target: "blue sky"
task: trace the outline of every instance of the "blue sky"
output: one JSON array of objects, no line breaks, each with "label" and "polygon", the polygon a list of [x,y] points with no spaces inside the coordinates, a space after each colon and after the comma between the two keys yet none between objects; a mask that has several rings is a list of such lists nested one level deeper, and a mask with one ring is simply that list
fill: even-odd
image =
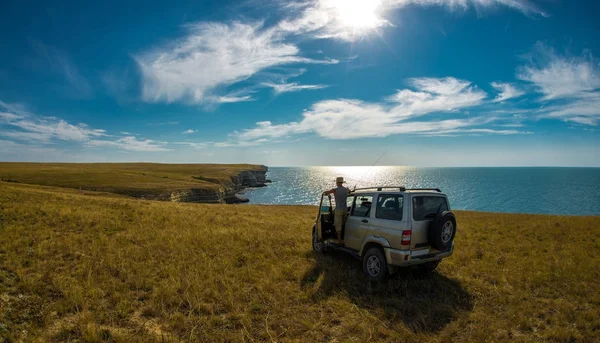
[{"label": "blue sky", "polygon": [[444,166],[600,166],[600,59],[600,5],[597,1],[523,0],[320,0],[295,2],[250,0],[245,2],[207,1],[44,2],[2,1],[0,12],[0,161],[63,161],[68,162],[117,161],[260,163],[271,165],[371,165],[387,150],[379,165]]}]

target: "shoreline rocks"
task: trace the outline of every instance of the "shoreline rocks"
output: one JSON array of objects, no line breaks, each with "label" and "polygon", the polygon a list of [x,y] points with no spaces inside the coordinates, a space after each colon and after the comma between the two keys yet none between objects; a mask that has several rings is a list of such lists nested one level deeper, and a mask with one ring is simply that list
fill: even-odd
[{"label": "shoreline rocks", "polygon": [[211,203],[223,203],[232,204],[249,202],[250,200],[238,194],[249,188],[253,188],[264,187],[272,181],[266,179],[266,174],[268,171],[268,167],[263,166],[258,170],[250,170],[242,171],[237,175],[231,177],[231,183],[223,186],[217,189],[190,189],[177,191],[170,193],[169,201],[180,202]]}]

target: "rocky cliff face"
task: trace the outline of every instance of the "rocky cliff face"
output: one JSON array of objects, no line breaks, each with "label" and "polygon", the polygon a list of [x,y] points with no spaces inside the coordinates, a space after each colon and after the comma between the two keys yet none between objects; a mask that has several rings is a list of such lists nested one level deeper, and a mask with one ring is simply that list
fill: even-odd
[{"label": "rocky cliff face", "polygon": [[170,196],[170,201],[181,202],[214,203],[233,203],[248,202],[248,200],[237,194],[247,188],[263,187],[270,181],[266,179],[266,174],[268,170],[267,166],[263,166],[258,170],[253,170],[243,171],[231,178],[231,182],[215,190],[211,189],[192,189],[173,192]]}]

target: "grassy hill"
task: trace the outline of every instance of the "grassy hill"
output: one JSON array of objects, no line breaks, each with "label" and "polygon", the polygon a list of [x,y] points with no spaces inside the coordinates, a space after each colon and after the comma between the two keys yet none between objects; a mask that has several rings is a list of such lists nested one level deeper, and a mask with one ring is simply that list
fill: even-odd
[{"label": "grassy hill", "polygon": [[152,197],[167,196],[175,191],[193,189],[191,188],[211,190],[220,189],[226,186],[232,186],[231,178],[242,171],[251,170],[260,170],[264,167],[258,165],[238,164],[168,164],[144,163],[0,163],[0,180],[31,184],[109,192],[124,195],[138,197]]},{"label": "grassy hill", "polygon": [[459,212],[455,254],[440,265],[439,270],[429,277],[405,271],[381,286],[370,285],[364,279],[358,262],[343,254],[316,255],[311,251],[310,232],[316,209],[308,206],[236,206],[142,201],[105,193],[0,182],[0,336],[7,342],[176,342],[263,341],[276,342],[414,342],[514,341],[525,342],[597,342],[600,338],[600,238],[599,217],[573,217]]}]

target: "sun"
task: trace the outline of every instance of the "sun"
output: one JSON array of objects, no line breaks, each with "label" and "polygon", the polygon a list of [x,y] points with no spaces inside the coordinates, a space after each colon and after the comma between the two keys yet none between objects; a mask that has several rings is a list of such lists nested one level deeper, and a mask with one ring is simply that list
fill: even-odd
[{"label": "sun", "polygon": [[376,28],[386,21],[380,17],[381,7],[381,0],[331,0],[330,4],[335,13],[336,18],[340,24],[346,27],[354,29],[356,31],[364,31]]}]

